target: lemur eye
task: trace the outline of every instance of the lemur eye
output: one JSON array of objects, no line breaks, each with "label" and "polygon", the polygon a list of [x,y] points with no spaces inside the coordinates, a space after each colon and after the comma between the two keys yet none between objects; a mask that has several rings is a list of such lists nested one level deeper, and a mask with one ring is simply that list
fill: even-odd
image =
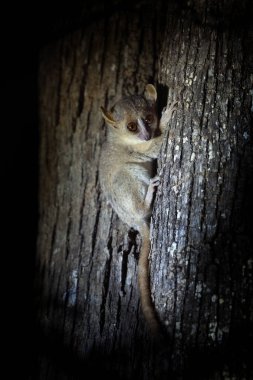
[{"label": "lemur eye", "polygon": [[145,121],[149,124],[151,124],[154,120],[154,116],[152,114],[148,114],[145,119]]},{"label": "lemur eye", "polygon": [[129,124],[128,122],[127,129],[132,132],[136,132],[138,127],[137,128],[137,123],[135,122],[130,122]]}]

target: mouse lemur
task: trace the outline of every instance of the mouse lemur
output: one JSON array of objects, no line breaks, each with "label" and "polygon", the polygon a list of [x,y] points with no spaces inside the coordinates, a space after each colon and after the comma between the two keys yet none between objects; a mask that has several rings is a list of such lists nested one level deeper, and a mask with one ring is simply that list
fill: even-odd
[{"label": "mouse lemur", "polygon": [[[156,110],[157,91],[152,84],[147,84],[143,95],[135,95],[123,98],[114,105],[112,109],[108,111],[101,107],[102,113],[108,127],[107,141],[103,147],[100,163],[100,180],[102,191],[122,221],[140,232],[142,243],[138,266],[138,277],[142,310],[152,332],[157,333],[160,329],[152,301],[150,288],[149,273],[150,232],[149,225],[155,188],[160,184],[159,177],[155,175],[155,160],[159,153],[162,142],[165,125],[159,125],[160,133],[158,137],[158,120]],[[174,109],[172,105],[166,114],[166,124]]]}]

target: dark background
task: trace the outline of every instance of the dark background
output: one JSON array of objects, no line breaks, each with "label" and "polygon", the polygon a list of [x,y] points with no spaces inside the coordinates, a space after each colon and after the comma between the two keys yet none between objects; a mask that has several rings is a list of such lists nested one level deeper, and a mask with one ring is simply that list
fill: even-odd
[{"label": "dark background", "polygon": [[[4,317],[2,336],[5,338],[2,342],[6,356],[6,362],[8,369],[8,378],[16,378],[9,376],[11,372],[19,374],[18,379],[28,379],[31,372],[32,366],[36,365],[36,350],[37,341],[35,337],[33,280],[36,274],[35,267],[36,243],[38,220],[38,177],[39,173],[38,164],[39,142],[38,109],[38,90],[37,86],[39,57],[39,52],[47,44],[80,27],[87,17],[86,8],[89,4],[83,1],[70,1],[66,3],[58,1],[47,2],[38,1],[31,4],[20,2],[11,2],[1,8],[1,101],[2,131],[1,148],[3,168],[2,185],[3,193],[2,222],[4,226],[2,249],[2,313]],[[103,2],[97,1],[94,13],[103,14]]]}]

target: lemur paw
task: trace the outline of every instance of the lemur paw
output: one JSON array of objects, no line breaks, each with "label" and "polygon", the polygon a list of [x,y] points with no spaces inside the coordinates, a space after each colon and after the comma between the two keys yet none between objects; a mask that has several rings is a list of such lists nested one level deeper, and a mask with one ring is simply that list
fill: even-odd
[{"label": "lemur paw", "polygon": [[156,175],[156,176],[150,179],[150,186],[152,186],[154,188],[159,186],[161,181],[160,182],[160,178],[159,175]]},{"label": "lemur paw", "polygon": [[150,179],[150,181],[147,192],[145,199],[146,206],[149,207],[151,206],[153,199],[155,190],[158,185],[159,187],[160,182],[160,178],[158,175]]},{"label": "lemur paw", "polygon": [[160,123],[161,129],[164,129],[170,120],[172,116],[173,113],[177,108],[178,101],[176,100],[171,103],[169,107],[164,107],[163,112],[162,110],[162,115]]}]

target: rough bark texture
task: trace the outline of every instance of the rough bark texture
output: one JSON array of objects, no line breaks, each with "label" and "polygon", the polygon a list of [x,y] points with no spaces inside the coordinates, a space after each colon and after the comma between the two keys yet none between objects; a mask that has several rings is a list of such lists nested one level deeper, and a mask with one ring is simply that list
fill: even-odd
[{"label": "rough bark texture", "polygon": [[[39,350],[34,379],[75,379],[109,375],[114,379],[161,379],[171,377],[188,379],[191,372],[199,379],[250,379],[249,354],[249,332],[252,315],[252,238],[250,234],[250,218],[252,210],[252,152],[250,124],[250,111],[252,95],[250,91],[250,69],[252,65],[249,37],[246,27],[232,28],[230,9],[215,9],[217,13],[215,19],[205,3],[188,3],[187,8],[168,9],[165,34],[160,30],[165,10],[160,7],[150,9],[145,6],[134,12],[117,12],[45,48],[41,54],[40,67],[40,209],[36,283]],[[99,111],[100,105],[111,105],[123,95],[142,91],[146,83],[156,81],[169,88],[169,101],[178,97],[178,109],[171,123],[158,164],[162,183],[156,198],[152,227],[151,277],[155,306],[168,337],[167,347],[157,348],[148,333],[140,309],[137,282],[137,270],[140,241],[137,233],[126,228],[106,204],[98,182],[98,162],[106,131]],[[210,368],[201,373],[201,363],[208,361]],[[242,339],[235,348],[235,336],[242,334]],[[220,22],[222,14],[226,22]]]},{"label": "rough bark texture", "polygon": [[[230,19],[223,20],[219,14],[212,18],[212,7],[207,14],[197,7],[198,13],[193,20],[188,9],[176,19],[173,15],[169,17],[161,57],[159,81],[170,87],[172,96],[179,99],[178,108],[162,150],[159,166],[162,182],[153,213],[153,238],[152,270],[153,290],[160,317],[172,339],[171,350],[177,361],[171,363],[180,371],[186,365],[185,358],[190,355],[194,373],[200,369],[199,360],[209,360],[199,378],[204,378],[207,371],[212,376],[220,370],[220,376],[239,379],[250,377],[250,363],[246,348],[252,329],[252,244],[250,216],[252,212],[252,142],[251,117],[252,107],[252,38],[246,28],[237,28],[242,22],[242,14],[231,14],[236,11],[227,4],[222,11],[230,13]],[[215,1],[212,6],[217,11]]]}]

